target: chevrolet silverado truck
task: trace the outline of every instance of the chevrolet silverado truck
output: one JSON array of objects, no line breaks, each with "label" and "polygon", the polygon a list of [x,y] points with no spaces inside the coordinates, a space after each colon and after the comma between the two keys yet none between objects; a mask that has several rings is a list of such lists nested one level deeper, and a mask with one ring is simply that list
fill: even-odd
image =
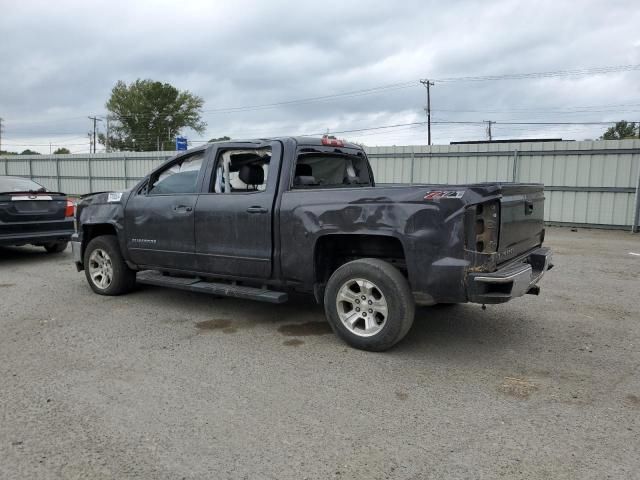
[{"label": "chevrolet silverado truck", "polygon": [[320,138],[296,137],[213,143],[178,154],[127,191],[90,194],[78,202],[72,248],[78,271],[84,270],[91,289],[100,295],[123,295],[139,283],[282,304],[293,291],[311,295],[324,306],[328,321],[336,334],[353,347],[375,351],[386,350],[406,336],[414,319],[415,306],[472,302],[482,304],[501,303],[528,293],[538,294],[540,277],[551,267],[551,250],[542,246],[545,234],[543,219],[544,193],[541,184],[491,183],[460,185],[376,185],[366,154],[361,147],[327,136]]}]

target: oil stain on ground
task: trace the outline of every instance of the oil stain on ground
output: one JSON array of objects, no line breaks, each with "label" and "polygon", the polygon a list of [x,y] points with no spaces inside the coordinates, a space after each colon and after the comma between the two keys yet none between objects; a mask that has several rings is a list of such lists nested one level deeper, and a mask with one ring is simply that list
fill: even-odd
[{"label": "oil stain on ground", "polygon": [[513,377],[505,377],[504,382],[500,385],[498,389],[500,392],[512,397],[519,399],[528,399],[532,393],[538,389],[536,385],[526,379]]},{"label": "oil stain on ground", "polygon": [[238,331],[237,327],[233,326],[233,322],[228,319],[213,319],[211,320],[203,321],[196,323],[196,328],[203,330],[220,330],[224,333],[234,333]]},{"label": "oil stain on ground", "polygon": [[278,331],[285,336],[309,336],[331,334],[332,332],[330,325],[326,322],[314,322],[309,322],[284,325],[278,328]]},{"label": "oil stain on ground", "polygon": [[630,394],[626,396],[626,401],[627,405],[632,406],[630,407],[640,408],[640,396]]},{"label": "oil stain on ground", "polygon": [[407,400],[409,396],[408,393],[399,391],[397,391],[395,392],[396,398],[398,398],[400,400]]},{"label": "oil stain on ground", "polygon": [[15,284],[11,283],[0,283],[0,288],[6,288],[15,286]]},{"label": "oil stain on ground", "polygon": [[292,339],[284,340],[283,345],[287,346],[291,346],[296,347],[303,345],[305,343],[303,340],[297,339]]}]

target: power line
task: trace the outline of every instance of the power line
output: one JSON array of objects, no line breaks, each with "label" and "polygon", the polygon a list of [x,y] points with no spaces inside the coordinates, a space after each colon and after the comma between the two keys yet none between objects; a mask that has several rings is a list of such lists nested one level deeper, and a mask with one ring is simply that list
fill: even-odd
[{"label": "power line", "polygon": [[[491,121],[491,125],[511,125],[530,126],[534,125],[547,126],[591,126],[595,125],[602,126],[613,125],[617,121],[596,121],[574,122],[514,121]],[[329,129],[331,134],[353,133],[392,129],[404,127],[412,127],[425,126],[427,122],[424,121],[420,122],[411,122],[371,126],[352,129],[337,130]],[[466,126],[474,125],[479,126],[487,123],[487,121],[480,120],[458,121],[436,120],[431,122],[434,125]],[[11,143],[4,145],[19,146],[48,146],[50,143],[42,144],[29,143],[25,144]],[[299,136],[317,136],[324,135],[327,131],[299,134]],[[149,138],[152,134],[140,134],[132,136],[139,139]],[[53,146],[76,145],[82,145],[84,144],[66,143],[52,143]],[[209,140],[190,140],[194,143],[205,143]],[[264,138],[270,138],[278,135],[259,135]],[[238,139],[241,135],[236,136]]]},{"label": "power line", "polygon": [[551,78],[592,75],[605,74],[640,70],[640,64],[629,64],[625,65],[598,67],[586,68],[570,70],[565,70],[541,72],[502,74],[478,76],[449,77],[445,78],[435,79],[436,82],[446,83],[459,82],[468,82],[506,80],[515,80],[535,78]]},{"label": "power line", "polygon": [[[449,77],[431,80],[433,82],[445,83],[475,81],[518,80],[522,79],[579,76],[613,73],[640,70],[640,64],[586,68],[581,69],[539,72],[532,72],[516,74],[503,74],[480,76],[471,76]],[[331,99],[350,98],[417,86],[418,82],[414,80],[364,89],[315,97],[311,97],[265,104],[238,106],[207,110],[203,110],[204,113],[227,113],[243,111],[257,110],[282,106],[317,102]]]},{"label": "power line", "polygon": [[[203,113],[217,114],[243,112],[275,108],[283,106],[296,105],[320,102],[329,100],[353,98],[368,95],[383,93],[396,90],[414,87],[420,84],[417,79],[404,82],[400,82],[333,94],[295,99],[276,102],[250,105],[234,106],[203,110]],[[569,77],[615,73],[640,70],[640,64],[597,67],[568,70],[488,75],[480,76],[465,76],[436,78],[431,81],[438,83],[471,82],[508,80],[521,80],[525,79]],[[81,117],[69,117],[62,119],[45,121],[25,122],[16,121],[20,123],[34,124],[76,119]],[[158,116],[155,114],[144,114],[140,115],[120,115],[119,118],[130,118],[134,117],[147,118]],[[105,118],[104,115],[97,118]]]}]

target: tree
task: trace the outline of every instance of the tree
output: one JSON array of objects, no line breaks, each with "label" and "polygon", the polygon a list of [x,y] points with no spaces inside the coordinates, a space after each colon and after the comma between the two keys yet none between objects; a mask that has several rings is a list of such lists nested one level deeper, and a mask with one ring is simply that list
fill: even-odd
[{"label": "tree", "polygon": [[33,151],[29,149],[25,149],[19,154],[22,155],[40,155],[40,153],[35,151]]},{"label": "tree", "polygon": [[64,147],[60,147],[53,152],[53,154],[69,154],[71,153],[70,150]]},{"label": "tree", "polygon": [[213,138],[208,141],[208,143],[211,143],[225,141],[231,140],[231,137],[227,136],[222,136],[224,137]]},{"label": "tree", "polygon": [[[141,151],[170,150],[175,148],[175,137],[180,135],[183,128],[190,128],[202,135],[206,126],[201,116],[204,99],[187,91],[181,91],[169,84],[155,81],[139,79],[129,85],[119,80],[112,90],[111,95],[106,104],[111,119],[108,143],[109,149]],[[105,134],[100,134],[99,141],[104,145],[107,141]]]},{"label": "tree", "polygon": [[2,150],[0,150],[0,155],[18,155],[18,152],[14,152]]},{"label": "tree", "polygon": [[613,140],[629,138],[635,138],[639,135],[636,132],[636,126],[635,122],[619,121],[612,127],[608,128],[606,132],[599,139],[606,140]]}]

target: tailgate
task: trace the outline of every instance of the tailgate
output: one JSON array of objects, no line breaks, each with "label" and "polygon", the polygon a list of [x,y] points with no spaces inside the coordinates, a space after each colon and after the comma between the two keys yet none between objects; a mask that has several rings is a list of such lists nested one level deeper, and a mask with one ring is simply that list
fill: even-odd
[{"label": "tailgate", "polygon": [[542,243],[544,234],[544,186],[540,184],[500,184],[502,195],[500,213],[500,230],[498,244],[498,263],[503,263],[528,251]]},{"label": "tailgate", "polygon": [[0,195],[0,223],[19,223],[38,222],[56,220],[65,220],[66,196],[58,194],[40,193],[35,194],[23,193],[4,193]]}]

